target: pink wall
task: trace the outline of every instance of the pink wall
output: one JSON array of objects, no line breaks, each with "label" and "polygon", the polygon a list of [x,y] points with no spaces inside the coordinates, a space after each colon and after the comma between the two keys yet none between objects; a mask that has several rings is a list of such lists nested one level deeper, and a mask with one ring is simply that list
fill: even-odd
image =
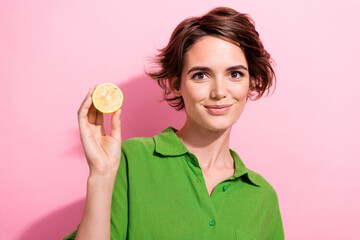
[{"label": "pink wall", "polygon": [[[193,0],[173,2],[165,0],[149,1],[50,1],[43,0],[15,1],[0,1],[0,71],[1,89],[0,188],[0,239],[58,239],[77,226],[83,208],[88,170],[79,139],[76,111],[88,89],[96,83],[113,82],[120,86],[126,96],[122,116],[124,138],[154,135],[169,124],[179,128],[185,116],[174,111],[164,103],[157,103],[161,93],[157,87],[143,72],[150,56],[166,44],[174,27],[186,17],[205,13],[213,7],[222,5],[223,1]],[[277,62],[278,85],[275,94],[268,98],[248,104],[242,117],[233,130],[232,147],[238,151],[248,167],[262,174],[277,189],[287,239],[297,240],[310,239],[360,239],[359,217],[360,213],[360,182],[358,178],[360,165],[359,114],[360,87],[359,66],[360,53],[359,14],[360,2],[355,0],[331,1],[243,1],[226,1],[226,5],[250,14],[254,19],[265,45]]]}]

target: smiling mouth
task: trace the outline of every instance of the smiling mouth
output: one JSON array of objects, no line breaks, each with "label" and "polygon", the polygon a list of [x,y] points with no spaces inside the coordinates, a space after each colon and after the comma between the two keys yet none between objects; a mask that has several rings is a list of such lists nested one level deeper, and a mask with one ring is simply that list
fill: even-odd
[{"label": "smiling mouth", "polygon": [[225,105],[208,105],[204,106],[207,110],[210,113],[214,115],[220,115],[224,114],[229,111],[231,107],[234,104],[227,104]]}]

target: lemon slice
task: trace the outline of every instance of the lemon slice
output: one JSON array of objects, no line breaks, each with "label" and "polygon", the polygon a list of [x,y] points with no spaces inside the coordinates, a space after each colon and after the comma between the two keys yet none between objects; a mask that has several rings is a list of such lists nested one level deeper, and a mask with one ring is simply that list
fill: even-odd
[{"label": "lemon slice", "polygon": [[123,102],[123,94],[121,91],[115,84],[111,83],[103,83],[105,84],[98,85],[94,91],[92,95],[92,100],[94,105],[96,109],[103,113],[111,113],[116,111],[122,106]]}]

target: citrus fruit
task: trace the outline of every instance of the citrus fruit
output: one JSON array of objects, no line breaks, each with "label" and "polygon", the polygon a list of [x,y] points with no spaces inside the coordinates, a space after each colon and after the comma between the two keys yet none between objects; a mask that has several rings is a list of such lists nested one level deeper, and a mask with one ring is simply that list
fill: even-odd
[{"label": "citrus fruit", "polygon": [[92,100],[94,105],[96,109],[103,113],[110,113],[114,112],[119,109],[122,105],[123,101],[123,94],[121,91],[115,84],[111,83],[104,83],[99,85],[95,88],[95,89],[92,95]]}]

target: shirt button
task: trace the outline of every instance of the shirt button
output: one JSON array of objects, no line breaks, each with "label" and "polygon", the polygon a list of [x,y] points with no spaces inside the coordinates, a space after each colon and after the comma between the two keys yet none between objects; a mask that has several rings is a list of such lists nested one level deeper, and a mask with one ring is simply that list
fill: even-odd
[{"label": "shirt button", "polygon": [[213,226],[217,223],[213,220],[209,222],[210,226]]},{"label": "shirt button", "polygon": [[223,187],[223,191],[226,191],[228,188],[228,186],[226,185],[224,186]]}]

